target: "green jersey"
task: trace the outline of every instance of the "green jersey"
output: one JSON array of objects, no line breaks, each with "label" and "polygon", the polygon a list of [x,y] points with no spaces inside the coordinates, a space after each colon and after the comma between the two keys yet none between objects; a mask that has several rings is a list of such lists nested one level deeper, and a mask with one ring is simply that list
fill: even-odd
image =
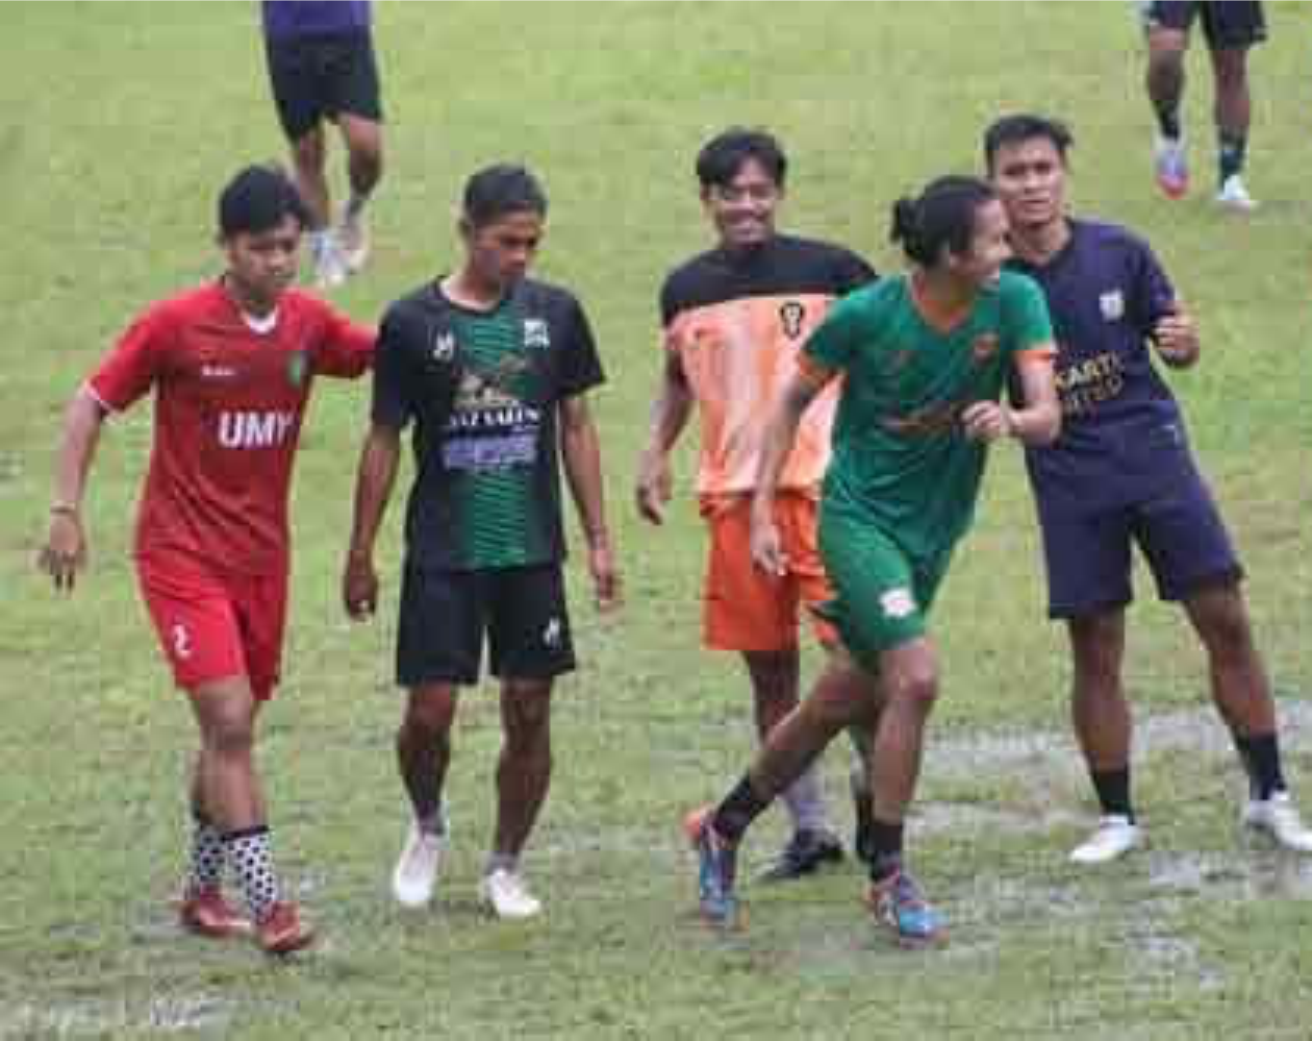
[{"label": "green jersey", "polygon": [[965,319],[947,334],[929,325],[914,302],[908,277],[889,278],[851,294],[836,304],[805,346],[806,358],[827,370],[841,372],[845,381],[833,433],[833,458],[824,483],[824,511],[878,526],[915,559],[931,559],[948,550],[970,525],[986,455],[985,444],[967,439],[960,421],[962,411],[975,402],[998,399],[1018,354],[1051,342],[1052,330],[1042,291],[1030,278],[1005,271],[996,286],[982,291]]}]

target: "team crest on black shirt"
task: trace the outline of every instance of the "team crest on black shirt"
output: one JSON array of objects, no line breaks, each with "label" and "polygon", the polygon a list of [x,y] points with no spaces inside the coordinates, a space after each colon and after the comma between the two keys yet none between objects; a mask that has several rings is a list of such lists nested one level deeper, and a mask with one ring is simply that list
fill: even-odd
[{"label": "team crest on black shirt", "polygon": [[550,344],[549,328],[546,320],[538,318],[525,318],[523,324],[523,340],[525,348],[548,348]]},{"label": "team crest on black shirt", "polygon": [[990,360],[997,354],[999,347],[999,337],[993,333],[986,333],[978,336],[972,341],[971,348],[973,361],[977,364],[982,364]]},{"label": "team crest on black shirt", "polygon": [[781,304],[779,310],[779,316],[784,333],[791,339],[796,339],[802,334],[806,312],[804,305],[794,300],[788,300]]},{"label": "team crest on black shirt", "polygon": [[287,376],[290,384],[294,387],[299,388],[304,384],[308,370],[308,358],[306,352],[302,350],[289,353],[287,364]]},{"label": "team crest on black shirt", "polygon": [[1118,289],[1099,294],[1099,305],[1102,316],[1108,322],[1117,321],[1123,318],[1125,309],[1123,293]]}]

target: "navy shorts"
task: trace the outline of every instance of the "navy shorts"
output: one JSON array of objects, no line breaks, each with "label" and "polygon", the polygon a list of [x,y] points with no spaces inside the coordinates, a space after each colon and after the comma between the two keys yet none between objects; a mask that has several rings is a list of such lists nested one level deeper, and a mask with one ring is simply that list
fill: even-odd
[{"label": "navy shorts", "polygon": [[266,50],[271,84],[280,122],[288,139],[295,142],[317,127],[322,119],[335,119],[343,113],[375,122],[382,121],[379,81],[371,32],[361,31],[282,38],[266,38]]},{"label": "navy shorts", "polygon": [[1262,3],[1252,0],[1155,0],[1144,5],[1144,19],[1148,29],[1159,28],[1188,32],[1196,16],[1201,20],[1205,37],[1211,49],[1243,49],[1263,41],[1267,38]]},{"label": "navy shorts", "polygon": [[574,669],[575,663],[561,567],[556,564],[471,571],[428,570],[408,563],[403,577],[397,644],[397,684],[408,688],[439,681],[468,686],[478,682],[484,641],[489,644],[491,674],[511,679],[547,679]]},{"label": "navy shorts", "polygon": [[1131,578],[1131,544],[1137,544],[1153,576],[1161,600],[1179,601],[1210,585],[1241,580],[1243,571],[1208,486],[1190,462],[1154,496],[1116,508],[1080,515],[1042,517],[1042,531],[1049,590],[1049,616],[1053,618],[1079,617],[1125,606],[1134,599]]}]

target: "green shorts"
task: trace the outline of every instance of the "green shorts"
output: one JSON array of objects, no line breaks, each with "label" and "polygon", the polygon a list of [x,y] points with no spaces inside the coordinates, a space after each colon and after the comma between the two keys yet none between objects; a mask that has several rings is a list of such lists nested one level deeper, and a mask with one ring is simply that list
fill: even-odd
[{"label": "green shorts", "polygon": [[818,612],[836,625],[847,649],[865,668],[877,671],[880,653],[926,634],[928,612],[951,560],[952,546],[927,559],[912,558],[896,541],[873,523],[822,510],[819,532],[820,550],[829,578],[836,591],[836,599],[823,606]]}]

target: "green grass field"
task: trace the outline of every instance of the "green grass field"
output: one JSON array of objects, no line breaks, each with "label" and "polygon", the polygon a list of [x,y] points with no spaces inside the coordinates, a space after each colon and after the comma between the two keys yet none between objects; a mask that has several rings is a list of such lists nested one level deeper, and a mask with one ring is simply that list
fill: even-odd
[{"label": "green grass field", "polygon": [[[215,191],[240,164],[284,155],[267,89],[255,4],[1,4],[0,143],[0,301],[9,331],[0,418],[0,1037],[204,1035],[232,1037],[1306,1038],[1312,1030],[1312,866],[1243,843],[1235,824],[1240,784],[1222,729],[1206,706],[1204,662],[1179,613],[1147,600],[1136,608],[1126,675],[1145,725],[1137,772],[1151,848],[1109,872],[1075,872],[1064,853],[1095,815],[1067,730],[1065,638],[1046,621],[1033,510],[1014,449],[996,451],[981,514],[936,612],[945,681],[911,840],[918,869],[952,929],[945,949],[912,954],[894,948],[862,918],[854,866],[789,889],[745,888],[749,924],[731,936],[712,935],[694,919],[691,863],[675,829],[683,810],[722,791],[752,748],[745,681],[735,661],[697,646],[702,536],[688,485],[692,437],[680,455],[681,501],[663,530],[640,527],[629,494],[658,364],[654,294],[666,269],[707,242],[690,167],[702,139],[729,123],[766,124],[784,137],[794,164],[787,227],[844,241],[893,269],[884,231],[889,202],[939,173],[975,169],[980,129],[1002,110],[1038,107],[1074,124],[1077,206],[1147,233],[1203,324],[1204,363],[1173,381],[1250,573],[1252,610],[1286,716],[1289,773],[1312,793],[1312,623],[1307,350],[1312,86],[1302,5],[1269,3],[1272,41],[1254,54],[1256,105],[1249,186],[1265,205],[1247,220],[1211,208],[1210,85],[1200,50],[1187,106],[1200,191],[1177,205],[1158,200],[1150,179],[1142,46],[1128,3],[385,5],[376,14],[388,122],[386,182],[373,210],[376,260],[338,299],[361,319],[453,261],[452,208],[465,175],[485,161],[521,159],[542,173],[554,204],[540,272],[577,288],[593,316],[612,382],[595,398],[629,602],[621,617],[598,622],[582,594],[574,604],[583,667],[557,695],[555,784],[526,865],[549,910],[530,926],[494,924],[477,914],[473,893],[488,834],[499,724],[490,688],[466,694],[450,785],[457,843],[434,911],[406,916],[391,905],[386,883],[406,819],[390,746],[400,701],[390,682],[400,512],[394,504],[383,551],[387,601],[373,627],[348,626],[336,602],[366,387],[320,384],[295,487],[296,572],[286,685],[263,720],[262,753],[283,869],[323,930],[323,944],[292,964],[270,964],[247,946],[212,946],[179,934],[169,911],[183,857],[183,784],[194,726],[157,656],[127,561],[132,512],[149,442],[150,409],[142,406],[108,431],[89,489],[92,566],[71,600],[56,598],[32,567],[46,521],[55,436],[66,398],[136,309],[217,270],[210,238]],[[846,824],[844,750],[825,761],[836,816]],[[784,836],[774,815],[750,840],[749,870]]]}]

